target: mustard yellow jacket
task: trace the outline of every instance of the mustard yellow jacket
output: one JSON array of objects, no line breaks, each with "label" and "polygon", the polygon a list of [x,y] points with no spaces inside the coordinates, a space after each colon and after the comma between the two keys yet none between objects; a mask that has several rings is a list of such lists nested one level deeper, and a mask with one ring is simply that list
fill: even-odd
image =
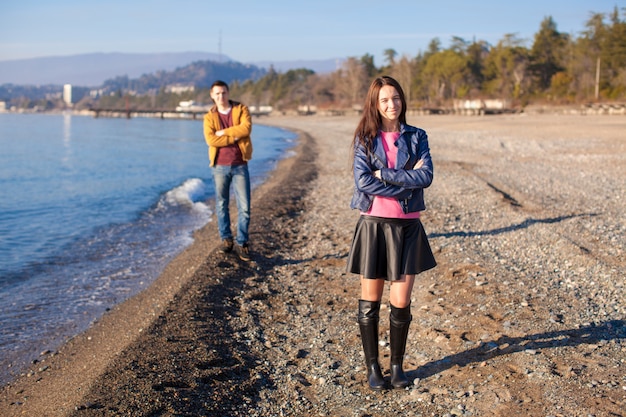
[{"label": "mustard yellow jacket", "polygon": [[233,126],[226,129],[224,136],[216,136],[215,132],[221,130],[218,111],[216,106],[213,107],[205,114],[203,123],[205,140],[209,148],[208,152],[209,158],[210,166],[214,166],[217,156],[217,152],[218,148],[223,147],[237,143],[241,152],[244,161],[249,161],[252,157],[252,153],[253,149],[251,139],[252,123],[248,107],[238,102],[231,101]]}]

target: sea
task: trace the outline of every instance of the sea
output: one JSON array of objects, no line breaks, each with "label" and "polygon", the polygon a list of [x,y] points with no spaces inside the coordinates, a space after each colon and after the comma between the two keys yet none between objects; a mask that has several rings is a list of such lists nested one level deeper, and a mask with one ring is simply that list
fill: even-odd
[{"label": "sea", "polygon": [[[108,309],[145,289],[157,278],[167,264],[193,241],[193,232],[211,221],[214,208],[214,193],[201,120],[137,118],[96,118],[71,114],[28,114],[0,113],[0,383],[4,385],[20,373],[44,351],[54,351],[66,340],[85,330]],[[278,162],[291,153],[298,135],[290,131],[260,124],[253,120],[254,155],[249,165],[253,189],[267,179]]]}]

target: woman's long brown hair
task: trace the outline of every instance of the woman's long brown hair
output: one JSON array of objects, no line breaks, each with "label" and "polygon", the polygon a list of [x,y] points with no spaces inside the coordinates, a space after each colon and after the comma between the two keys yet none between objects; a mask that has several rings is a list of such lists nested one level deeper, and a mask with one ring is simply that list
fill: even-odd
[{"label": "woman's long brown hair", "polygon": [[399,117],[399,122],[406,125],[406,100],[402,89],[399,83],[394,79],[388,76],[382,76],[374,79],[369,88],[365,101],[363,109],[363,114],[355,131],[354,138],[352,144],[353,153],[359,143],[365,147],[369,151],[371,148],[373,140],[375,139],[382,124],[382,119],[378,109],[379,92],[383,86],[388,85],[394,87],[400,96],[402,107]]}]

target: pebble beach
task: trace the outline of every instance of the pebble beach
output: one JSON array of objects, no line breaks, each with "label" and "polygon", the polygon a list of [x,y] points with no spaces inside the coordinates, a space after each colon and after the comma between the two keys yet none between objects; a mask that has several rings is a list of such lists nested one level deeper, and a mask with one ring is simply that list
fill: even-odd
[{"label": "pebble beach", "polygon": [[[176,258],[148,289],[112,309],[89,329],[54,351],[44,351],[31,367],[0,390],[0,416],[251,416],[624,416],[626,408],[626,222],[623,212],[626,194],[626,117],[603,115],[514,114],[491,116],[410,116],[407,122],[427,130],[435,169],[434,182],[425,192],[427,209],[421,217],[439,266],[417,277],[413,295],[411,324],[404,367],[414,384],[405,390],[369,391],[356,318],[359,278],[344,271],[357,213],[348,208],[352,190],[350,144],[359,116],[270,116],[252,121],[293,130],[300,136],[294,150],[253,194],[251,233],[251,262],[243,262],[234,254],[221,254],[214,220],[194,235],[194,243]],[[380,325],[381,365],[388,375],[388,310],[383,306]]]}]

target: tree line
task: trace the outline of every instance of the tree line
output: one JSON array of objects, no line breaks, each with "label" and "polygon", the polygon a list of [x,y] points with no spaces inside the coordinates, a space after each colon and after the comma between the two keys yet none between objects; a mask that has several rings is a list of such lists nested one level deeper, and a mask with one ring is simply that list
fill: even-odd
[{"label": "tree line", "polygon": [[[96,98],[87,94],[73,107],[80,109],[97,107],[151,109],[175,108],[181,100],[191,100],[205,104],[211,103],[208,87],[215,77],[230,74],[231,97],[250,105],[269,105],[278,110],[289,110],[304,106],[314,106],[320,109],[346,109],[360,105],[372,78],[381,75],[390,75],[397,79],[404,88],[407,100],[412,108],[432,108],[449,107],[454,99],[476,100],[493,98],[505,100],[515,107],[523,107],[530,103],[565,104],[626,100],[626,22],[616,6],[610,14],[592,13],[578,36],[560,32],[551,16],[542,21],[530,47],[515,34],[505,34],[494,46],[482,40],[468,40],[453,36],[449,48],[442,48],[440,38],[433,38],[426,49],[415,56],[401,55],[391,48],[384,51],[385,64],[377,67],[371,54],[347,58],[335,72],[320,74],[305,68],[279,72],[270,67],[268,71],[232,64],[221,73],[217,63],[195,63],[172,74],[163,72],[133,80],[121,77],[105,83],[106,93]],[[195,89],[180,93],[169,93],[164,83],[181,82],[175,74],[186,74],[186,80],[194,85]],[[46,110],[59,104],[30,100],[27,104],[41,106]],[[246,70],[251,73],[242,78]]]},{"label": "tree line", "polygon": [[506,100],[519,106],[534,102],[560,104],[626,100],[626,22],[621,18],[616,7],[608,16],[593,12],[579,38],[559,31],[555,22],[550,16],[543,19],[529,49],[515,34],[506,34],[495,46],[480,40],[468,41],[459,37],[453,37],[450,47],[443,49],[438,38],[432,39],[426,51],[414,57],[400,56],[392,49],[385,50],[386,65],[376,68],[373,56],[349,57],[336,72],[326,75],[319,75],[305,69],[290,71],[283,74],[271,70],[259,80],[234,84],[232,95],[252,104],[270,104],[278,108],[289,108],[306,105],[345,108],[360,104],[372,78],[384,74],[393,76],[402,84],[411,107],[448,107],[453,99],[477,99],[494,98]]}]

